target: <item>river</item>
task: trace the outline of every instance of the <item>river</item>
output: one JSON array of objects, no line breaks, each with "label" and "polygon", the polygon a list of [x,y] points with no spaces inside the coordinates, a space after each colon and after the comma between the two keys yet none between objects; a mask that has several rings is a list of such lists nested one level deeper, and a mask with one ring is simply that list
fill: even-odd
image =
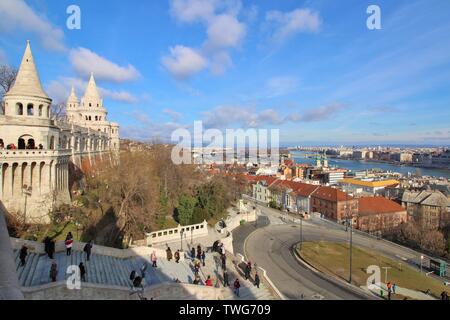
[{"label": "river", "polygon": [[[450,179],[450,170],[440,169],[436,169],[422,168],[404,165],[404,166],[397,165],[386,163],[373,162],[360,160],[348,160],[333,158],[328,158],[329,166],[343,168],[348,169],[354,171],[361,171],[373,169],[380,169],[384,171],[389,171],[396,172],[407,175],[408,173],[415,174],[418,169],[422,176],[427,176],[442,177]],[[291,151],[292,156],[297,164],[301,164],[302,163],[315,165],[315,159],[306,157],[305,154],[308,152],[298,151]]]}]

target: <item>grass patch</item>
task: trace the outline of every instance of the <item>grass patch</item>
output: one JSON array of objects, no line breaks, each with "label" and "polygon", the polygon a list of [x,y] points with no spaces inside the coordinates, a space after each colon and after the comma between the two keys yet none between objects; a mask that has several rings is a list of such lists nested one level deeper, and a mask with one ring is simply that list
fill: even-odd
[{"label": "grass patch", "polygon": [[[353,246],[352,263],[352,284],[359,286],[365,286],[369,275],[366,272],[366,268],[371,265],[376,265],[380,267],[381,271],[381,281],[385,283],[385,269],[382,267],[389,267],[387,281],[394,283],[401,287],[424,292],[429,288],[433,295],[439,298],[442,291],[447,291],[448,289],[444,284],[419,272],[402,262],[391,259],[377,253],[368,251],[359,247]],[[297,246],[296,250],[303,259],[311,265],[322,272],[336,276],[348,282],[349,274],[349,247],[347,243],[322,242],[303,242],[301,251]]]}]

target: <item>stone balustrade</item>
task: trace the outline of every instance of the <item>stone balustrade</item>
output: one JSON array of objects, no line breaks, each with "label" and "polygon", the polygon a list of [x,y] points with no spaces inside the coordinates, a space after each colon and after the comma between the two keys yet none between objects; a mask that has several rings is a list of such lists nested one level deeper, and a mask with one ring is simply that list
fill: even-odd
[{"label": "stone balustrade", "polygon": [[183,226],[179,225],[175,228],[166,229],[153,232],[146,234],[147,245],[152,245],[170,242],[172,241],[181,240],[181,237],[185,238],[189,237],[193,239],[195,238],[207,236],[208,232],[207,222],[203,221],[202,223],[193,225]]}]

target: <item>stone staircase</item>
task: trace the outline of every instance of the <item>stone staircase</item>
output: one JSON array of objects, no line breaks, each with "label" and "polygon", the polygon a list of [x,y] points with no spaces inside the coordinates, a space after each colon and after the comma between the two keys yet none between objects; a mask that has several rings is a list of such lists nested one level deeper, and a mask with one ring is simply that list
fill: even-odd
[{"label": "stone staircase", "polygon": [[[148,257],[138,256],[124,259],[100,254],[91,254],[90,261],[86,261],[86,253],[79,251],[72,251],[71,256],[66,256],[66,252],[59,252],[54,255],[58,270],[57,281],[66,280],[70,275],[65,272],[70,265],[78,265],[82,261],[86,269],[86,282],[112,286],[131,287],[132,283],[129,279],[130,272],[134,269],[138,275],[143,264],[147,263],[144,285],[148,286],[168,282],[173,282],[177,279],[183,283],[192,283],[194,278],[193,263],[189,258],[181,259],[179,263],[158,257],[157,268],[153,268]],[[31,287],[51,283],[49,273],[52,261],[46,254],[28,253],[25,266],[20,266],[19,250],[15,250],[15,263],[20,285],[24,287]],[[224,299],[254,300],[258,299],[267,300],[275,299],[268,289],[261,282],[260,289],[256,288],[251,281],[246,281],[235,269],[231,261],[227,261],[230,285],[232,285],[235,279],[239,278],[241,285],[239,298],[231,292]],[[213,280],[213,284],[219,287],[223,287],[221,266],[219,257],[217,253],[207,253],[206,258],[206,266],[201,268],[200,273],[203,283],[209,274]]]},{"label": "stone staircase", "polygon": [[[253,285],[253,280],[245,280],[235,268],[230,258],[227,258],[227,268],[230,286],[232,287],[235,280],[237,277],[239,280],[241,285],[240,290],[240,297],[238,297],[232,293],[225,298],[228,300],[274,300],[275,298],[264,284],[260,282],[260,289]],[[208,275],[211,276],[214,286],[223,287],[223,271],[221,267],[221,262],[219,254],[209,252],[206,254],[205,267],[202,266],[199,273],[203,282],[207,279]],[[188,263],[189,260],[189,265],[193,270],[193,263],[190,261],[190,257],[186,256],[185,258]]]},{"label": "stone staircase", "polygon": [[[55,254],[54,259],[56,261],[58,270],[57,281],[65,280],[71,275],[66,273],[67,267],[71,265],[78,265],[82,261],[86,269],[86,282],[97,284],[104,284],[114,286],[118,286],[131,287],[131,282],[128,277],[133,269],[139,274],[141,267],[145,262],[148,266],[146,271],[145,282],[145,286],[166,282],[172,282],[176,279],[182,282],[191,283],[194,275],[185,261],[178,264],[174,262],[169,262],[165,259],[158,259],[158,268],[153,268],[149,259],[142,257],[136,257],[125,259],[103,255],[91,254],[90,261],[86,261],[86,257],[84,253],[80,251],[73,251],[71,256],[66,256],[65,252],[60,252]],[[19,250],[15,250],[15,263],[20,285],[26,287],[30,287],[45,284],[50,282],[49,273],[52,261],[47,255],[43,254],[29,253],[27,257],[25,266],[20,266]]]}]

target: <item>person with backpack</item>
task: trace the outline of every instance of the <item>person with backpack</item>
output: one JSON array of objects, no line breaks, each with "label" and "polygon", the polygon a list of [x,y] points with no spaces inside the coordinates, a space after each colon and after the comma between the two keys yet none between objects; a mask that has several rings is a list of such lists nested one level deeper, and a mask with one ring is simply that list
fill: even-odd
[{"label": "person with backpack", "polygon": [[92,244],[92,240],[91,240],[87,243],[86,243],[83,250],[86,254],[86,261],[89,261],[90,259],[90,257],[93,245]]},{"label": "person with backpack", "polygon": [[50,271],[49,274],[50,277],[52,282],[56,282],[58,272],[57,267],[57,265],[55,261],[53,261],[51,265]]},{"label": "person with backpack", "polygon": [[28,254],[27,250],[29,249],[24,245],[23,245],[20,251],[19,256],[20,260],[20,264],[21,266],[25,266],[26,260],[26,258]]},{"label": "person with backpack", "polygon": [[83,263],[84,262],[80,262],[79,267],[80,273],[80,277],[81,281],[85,281],[86,268],[85,267]]}]

